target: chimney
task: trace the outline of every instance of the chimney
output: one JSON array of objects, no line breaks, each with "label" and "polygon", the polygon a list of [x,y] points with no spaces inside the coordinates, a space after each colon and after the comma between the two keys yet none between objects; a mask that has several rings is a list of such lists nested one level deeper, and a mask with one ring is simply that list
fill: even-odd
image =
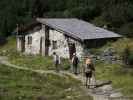
[{"label": "chimney", "polygon": [[106,25],[104,25],[103,28],[106,29],[109,27]]}]

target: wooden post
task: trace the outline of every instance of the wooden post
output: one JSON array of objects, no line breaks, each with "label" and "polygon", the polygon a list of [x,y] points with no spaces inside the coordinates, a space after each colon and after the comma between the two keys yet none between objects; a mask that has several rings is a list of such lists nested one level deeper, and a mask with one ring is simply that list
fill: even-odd
[{"label": "wooden post", "polygon": [[42,36],[40,39],[40,55],[42,55]]},{"label": "wooden post", "polygon": [[16,24],[17,28],[16,29],[16,43],[17,49],[19,52],[20,47],[19,49],[19,40],[18,36],[19,32],[18,28],[18,24]]},{"label": "wooden post", "polygon": [[74,41],[71,41],[69,38],[67,39],[69,51],[69,55],[70,61],[72,58],[74,53],[76,53],[76,47]]},{"label": "wooden post", "polygon": [[49,36],[49,27],[47,26],[45,26],[45,56],[48,56],[49,54],[49,47],[50,43]]}]

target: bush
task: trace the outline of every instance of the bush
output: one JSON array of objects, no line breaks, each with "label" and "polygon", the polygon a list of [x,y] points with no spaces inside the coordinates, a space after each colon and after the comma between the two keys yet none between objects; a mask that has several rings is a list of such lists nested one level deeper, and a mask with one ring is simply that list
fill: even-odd
[{"label": "bush", "polygon": [[100,50],[95,48],[93,48],[88,51],[92,54],[99,54],[100,52]]},{"label": "bush", "polygon": [[129,64],[129,65],[133,65],[133,53],[131,53],[128,58]]},{"label": "bush", "polygon": [[126,35],[128,37],[133,37],[133,23],[127,23],[129,24],[124,24],[123,26],[119,28],[119,32],[123,35]]},{"label": "bush", "polygon": [[133,65],[133,53],[131,49],[127,46],[124,51],[123,54],[123,61],[125,65],[130,65],[128,66]]},{"label": "bush", "polygon": [[0,37],[0,46],[5,44],[7,41],[5,37],[1,36]]},{"label": "bush", "polygon": [[110,25],[110,23],[106,21],[103,17],[104,16],[99,16],[101,17],[97,17],[91,22],[97,26],[102,27],[105,25],[108,26]]},{"label": "bush", "polygon": [[123,53],[123,60],[124,64],[128,65],[128,59],[130,52],[128,45],[124,50]]}]

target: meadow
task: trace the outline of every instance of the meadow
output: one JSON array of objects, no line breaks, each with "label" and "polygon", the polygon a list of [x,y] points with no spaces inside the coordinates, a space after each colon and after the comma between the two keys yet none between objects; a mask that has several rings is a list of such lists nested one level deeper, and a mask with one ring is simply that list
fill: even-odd
[{"label": "meadow", "polygon": [[85,96],[84,90],[80,87],[81,83],[78,81],[68,76],[66,77],[61,77],[57,75],[49,74],[41,74],[33,72],[21,70],[13,68],[3,65],[0,64],[0,100],[82,100],[83,96],[84,98],[84,100],[92,100],[92,98],[86,95]]}]

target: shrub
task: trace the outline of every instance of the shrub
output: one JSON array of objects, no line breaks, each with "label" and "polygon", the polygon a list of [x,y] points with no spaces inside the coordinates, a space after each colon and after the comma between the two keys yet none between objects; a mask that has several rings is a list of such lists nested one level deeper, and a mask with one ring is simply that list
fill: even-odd
[{"label": "shrub", "polygon": [[0,46],[5,44],[7,42],[6,38],[0,35]]},{"label": "shrub", "polygon": [[108,26],[110,25],[110,23],[106,21],[103,17],[104,16],[99,16],[101,17],[97,17],[91,22],[97,26],[102,27],[105,25]]},{"label": "shrub", "polygon": [[123,61],[125,65],[130,65],[128,66],[133,65],[133,53],[131,49],[127,46],[124,50],[123,55]]},{"label": "shrub", "polygon": [[123,60],[124,64],[128,65],[128,59],[130,52],[128,45],[124,50],[123,53]]},{"label": "shrub", "polygon": [[99,54],[100,52],[100,50],[95,48],[93,48],[88,51],[92,54]]},{"label": "shrub", "polygon": [[133,65],[133,53],[130,53],[129,58],[128,56],[129,65]]},{"label": "shrub", "polygon": [[128,37],[133,37],[133,23],[131,22],[132,23],[124,24],[121,28],[120,26],[119,31],[122,35],[126,35]]}]

